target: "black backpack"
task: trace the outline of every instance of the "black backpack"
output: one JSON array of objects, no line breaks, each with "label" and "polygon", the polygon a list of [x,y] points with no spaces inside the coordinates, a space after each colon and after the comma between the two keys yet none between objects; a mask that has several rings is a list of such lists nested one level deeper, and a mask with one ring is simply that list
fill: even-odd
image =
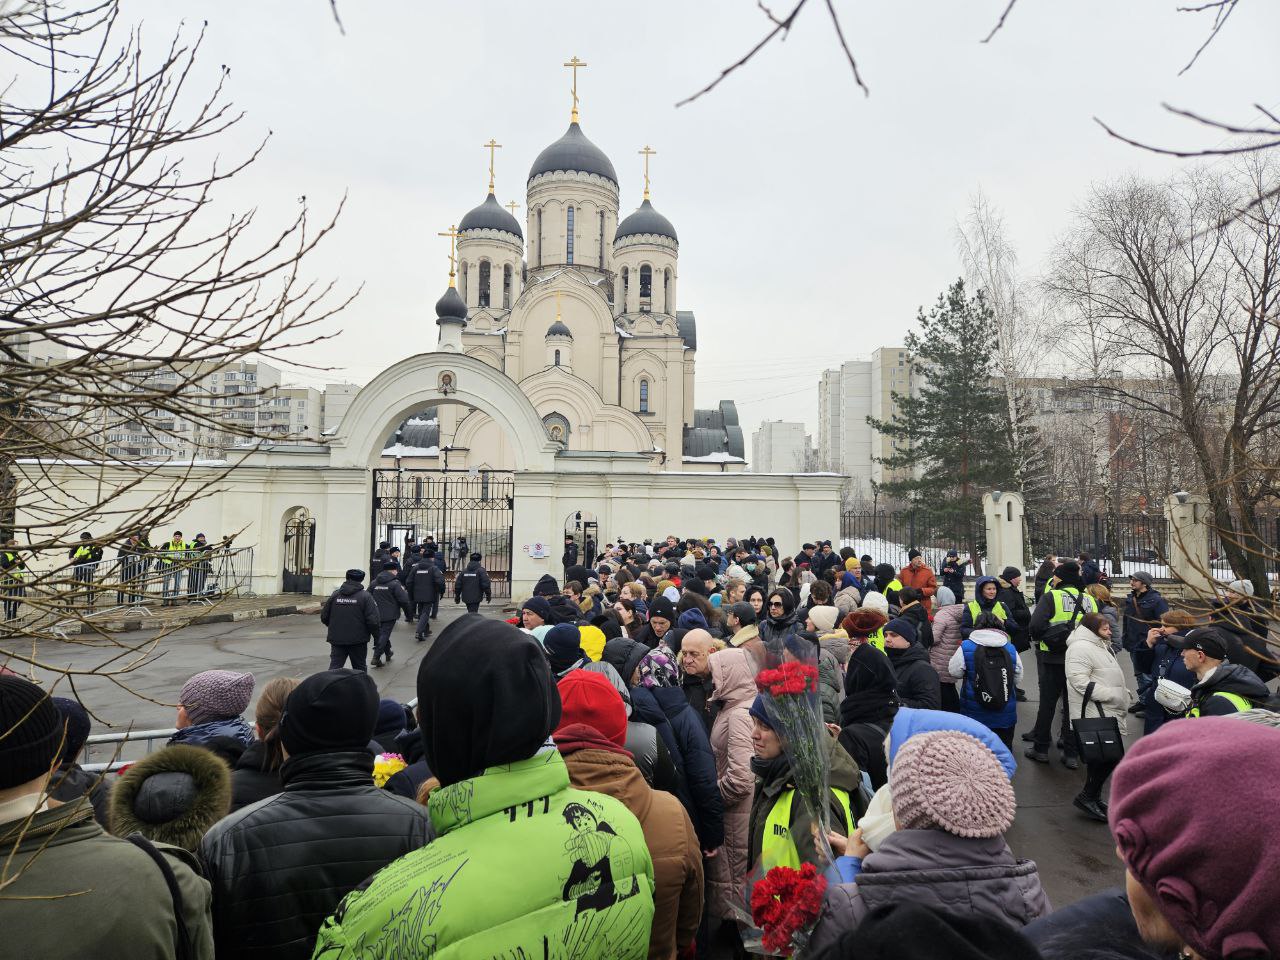
[{"label": "black backpack", "polygon": [[973,652],[973,689],[975,698],[981,708],[992,711],[1003,710],[1013,697],[1013,665],[1005,647],[991,647],[978,644]]}]

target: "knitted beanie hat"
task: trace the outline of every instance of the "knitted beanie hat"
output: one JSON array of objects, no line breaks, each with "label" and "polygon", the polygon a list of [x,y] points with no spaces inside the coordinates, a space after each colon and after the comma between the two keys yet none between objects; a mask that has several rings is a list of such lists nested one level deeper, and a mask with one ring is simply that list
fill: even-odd
[{"label": "knitted beanie hat", "polygon": [[829,633],[834,630],[839,612],[835,606],[819,605],[811,608],[808,613],[808,617],[813,623],[819,633]]},{"label": "knitted beanie hat", "polygon": [[620,747],[625,745],[628,728],[624,702],[618,692],[605,677],[597,673],[584,670],[573,670],[558,682],[561,704],[561,715],[558,729],[573,724],[583,724],[595,729],[607,739]]},{"label": "knitted beanie hat", "polygon": [[546,622],[551,619],[551,609],[549,601],[544,596],[533,596],[524,602],[520,610],[529,610]]},{"label": "knitted beanie hat", "polygon": [[238,717],[247,710],[255,684],[253,674],[224,670],[210,670],[192,676],[183,686],[178,701],[185,710],[192,724],[201,724],[215,720]]},{"label": "knitted beanie hat", "polygon": [[[1275,956],[1280,939],[1280,886],[1280,847],[1271,828],[1280,794],[1280,731],[1221,716],[1169,723],[1137,741],[1113,774],[1109,818],[1116,845],[1127,867],[1180,937],[1200,956],[1214,960]],[[1187,799],[1198,797],[1222,797],[1211,815],[1188,813]],[[1223,793],[1223,784],[1232,784],[1229,797]]]},{"label": "knitted beanie hat", "polygon": [[65,736],[60,756],[60,761],[73,760],[81,751],[91,731],[91,720],[83,705],[73,699],[62,697],[53,697],[52,702],[59,712],[62,723],[66,725]]},{"label": "knitted beanie hat", "polygon": [[64,738],[64,729],[57,709],[45,690],[18,675],[0,675],[0,789],[13,788],[27,783],[50,771]]},{"label": "knitted beanie hat", "polygon": [[1002,835],[1014,821],[1016,805],[1014,791],[1000,763],[991,750],[971,735],[955,731],[940,731],[915,735],[899,749],[889,776],[894,815],[902,829],[938,829],[960,837],[987,838]]}]

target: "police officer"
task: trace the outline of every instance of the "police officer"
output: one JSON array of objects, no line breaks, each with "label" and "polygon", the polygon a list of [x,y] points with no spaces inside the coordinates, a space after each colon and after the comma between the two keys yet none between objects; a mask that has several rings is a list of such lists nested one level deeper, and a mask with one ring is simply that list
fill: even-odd
[{"label": "police officer", "polygon": [[481,554],[472,552],[466,570],[456,575],[454,588],[455,602],[465,603],[468,613],[477,613],[481,601],[491,602],[491,586],[489,576],[481,564]]},{"label": "police officer", "polygon": [[151,546],[141,534],[132,533],[118,549],[117,553],[119,584],[117,591],[117,604],[122,605],[141,601],[143,595],[135,589],[131,589],[133,582],[142,576],[150,562]]},{"label": "police officer", "polygon": [[1175,635],[1168,638],[1169,645],[1181,651],[1184,664],[1198,679],[1191,691],[1191,706],[1186,715],[1190,717],[1228,715],[1249,710],[1267,703],[1271,695],[1270,690],[1260,678],[1246,667],[1228,661],[1228,641],[1217,627],[1207,626],[1191,630],[1184,636]]},{"label": "police officer", "polygon": [[381,615],[377,601],[362,585],[365,575],[363,570],[351,569],[346,572],[346,580],[325,602],[321,610],[321,622],[328,628],[327,641],[331,647],[330,670],[341,669],[349,658],[352,669],[367,672],[366,665],[369,642],[378,638],[381,628]]},{"label": "police officer", "polygon": [[407,592],[399,579],[399,565],[394,560],[388,561],[374,580],[370,590],[378,606],[380,617],[379,633],[374,645],[373,667],[382,667],[384,655],[387,663],[391,661],[393,654],[390,640],[395,624],[402,612],[408,617],[412,610]]},{"label": "police officer", "polygon": [[17,619],[20,598],[25,596],[25,580],[30,572],[18,551],[16,539],[9,538],[0,554],[0,583],[3,587],[4,593],[3,609],[5,621]]},{"label": "police officer", "polygon": [[191,560],[190,569],[188,576],[188,603],[196,603],[206,592],[209,574],[212,568],[211,555],[214,548],[208,542],[204,533],[198,533],[195,539],[188,546],[188,556]]},{"label": "police officer", "polygon": [[181,589],[185,562],[189,545],[183,538],[182,531],[176,529],[171,539],[159,548],[157,566],[163,575],[162,587],[165,606],[178,606]]},{"label": "police officer", "polygon": [[97,564],[101,561],[103,553],[102,548],[94,543],[90,533],[84,531],[80,536],[80,543],[68,551],[68,558],[74,565],[73,570],[74,580],[79,584],[83,584],[87,595],[87,609],[93,609],[95,597],[93,586],[97,570]]},{"label": "police officer", "polygon": [[568,569],[577,565],[579,560],[579,549],[572,534],[566,533],[564,539],[564,551],[562,555],[562,565],[565,575],[562,581],[568,581]]},{"label": "police officer", "polygon": [[433,546],[428,545],[425,549],[423,558],[414,569],[410,587],[410,599],[415,606],[418,618],[415,639],[420,642],[425,640],[431,633],[430,620],[435,618],[440,598],[445,591],[445,579],[443,571],[438,563]]},{"label": "police officer", "polygon": [[1059,742],[1064,765],[1071,769],[1078,769],[1079,765],[1074,737],[1071,732],[1065,665],[1067,638],[1085,613],[1097,613],[1097,605],[1092,596],[1084,594],[1080,566],[1076,561],[1066,561],[1056,568],[1050,589],[1046,590],[1033,611],[1029,627],[1031,639],[1038,646],[1039,702],[1035,726],[1031,736],[1032,745],[1024,755],[1037,762],[1047,763],[1055,712],[1060,702],[1063,710]]}]

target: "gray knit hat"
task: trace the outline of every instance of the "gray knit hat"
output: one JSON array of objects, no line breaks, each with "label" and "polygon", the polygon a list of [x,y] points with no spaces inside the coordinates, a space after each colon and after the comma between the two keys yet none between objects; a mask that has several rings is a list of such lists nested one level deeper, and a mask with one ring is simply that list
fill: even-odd
[{"label": "gray knit hat", "polygon": [[255,683],[253,674],[224,670],[210,670],[194,675],[184,685],[179,696],[179,704],[184,707],[192,724],[202,724],[213,720],[239,717],[248,709]]}]

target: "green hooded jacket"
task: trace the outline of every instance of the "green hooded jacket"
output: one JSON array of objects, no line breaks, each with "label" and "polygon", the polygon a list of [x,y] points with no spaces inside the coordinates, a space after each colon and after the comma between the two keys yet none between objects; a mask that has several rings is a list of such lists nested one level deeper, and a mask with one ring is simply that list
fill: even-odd
[{"label": "green hooded jacket", "polygon": [[606,795],[571,789],[564,761],[556,750],[545,750],[526,760],[488,768],[482,775],[434,790],[429,799],[429,814],[438,839],[394,861],[345,898],[320,931],[312,960],[377,960],[417,957],[451,960],[502,956],[573,960],[644,960],[653,916],[654,871],[640,824],[620,802]]}]

